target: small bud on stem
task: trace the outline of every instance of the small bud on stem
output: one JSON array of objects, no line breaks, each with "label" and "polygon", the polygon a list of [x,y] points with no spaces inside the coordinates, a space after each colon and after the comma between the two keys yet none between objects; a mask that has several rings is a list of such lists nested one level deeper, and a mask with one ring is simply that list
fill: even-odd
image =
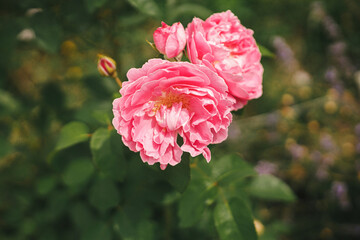
[{"label": "small bud on stem", "polygon": [[108,76],[113,77],[116,81],[120,88],[122,87],[122,83],[120,79],[118,78],[116,70],[116,64],[115,60],[107,56],[100,54],[98,54],[98,62],[97,66],[99,73],[103,76]]}]

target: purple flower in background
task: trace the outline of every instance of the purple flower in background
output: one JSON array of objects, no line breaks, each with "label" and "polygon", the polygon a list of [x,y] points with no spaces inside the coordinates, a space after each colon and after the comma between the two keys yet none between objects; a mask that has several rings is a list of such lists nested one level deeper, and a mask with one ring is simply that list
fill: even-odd
[{"label": "purple flower in background", "polygon": [[274,163],[269,162],[265,160],[262,160],[258,162],[258,163],[255,167],[256,172],[260,175],[269,174],[275,174],[278,170],[278,166]]},{"label": "purple flower in background", "polygon": [[310,159],[314,161],[317,165],[316,164],[317,167],[315,175],[317,179],[322,180],[327,179],[329,176],[328,170],[330,166],[334,164],[335,159],[334,154],[330,153],[331,154],[324,154],[321,152],[317,150],[314,150],[310,155]]},{"label": "purple flower in background", "polygon": [[279,114],[275,113],[271,113],[267,115],[266,118],[266,125],[269,126],[274,126],[278,123],[279,119]]},{"label": "purple flower in background", "polygon": [[339,181],[334,181],[332,185],[331,192],[332,194],[339,203],[342,208],[345,209],[350,207],[350,203],[348,197],[348,189],[347,185],[343,182]]},{"label": "purple flower in background", "polygon": [[297,160],[297,159],[301,159],[303,156],[304,158],[304,156],[306,152],[304,147],[298,144],[293,144],[290,148],[290,150],[289,148],[291,154],[293,158]]},{"label": "purple flower in background", "polygon": [[329,175],[328,171],[328,167],[325,165],[320,165],[317,170],[316,172],[316,176],[319,180],[323,180],[327,179]]},{"label": "purple flower in background", "polygon": [[360,143],[359,141],[356,145],[356,151],[359,155],[360,153]]},{"label": "purple flower in background", "polygon": [[316,150],[317,151],[313,151],[310,155],[310,159],[317,163],[320,163],[322,159],[323,156],[321,152]]},{"label": "purple flower in background", "polygon": [[335,160],[335,158],[334,154],[328,154],[324,156],[322,160],[322,163],[329,166],[334,164]]},{"label": "purple flower in background", "polygon": [[344,89],[343,83],[339,80],[338,75],[339,75],[338,70],[333,66],[329,66],[331,67],[328,67],[324,75],[325,75],[325,78],[333,87],[335,89],[341,94],[343,93]]},{"label": "purple flower in background", "polygon": [[341,32],[338,25],[334,20],[333,18],[327,15],[322,19],[323,25],[328,34],[331,38],[336,39],[340,37],[341,37]]},{"label": "purple flower in background", "polygon": [[282,37],[276,36],[273,41],[273,45],[276,50],[276,54],[279,59],[287,69],[290,72],[295,71],[299,66],[299,64],[295,57],[293,52],[289,45],[286,42]]},{"label": "purple flower in background", "polygon": [[360,136],[360,123],[358,123],[355,127],[355,133],[359,138]]},{"label": "purple flower in background", "polygon": [[321,146],[325,149],[324,150],[330,151],[330,150],[334,149],[335,145],[332,138],[329,134],[325,134],[321,136],[320,141]]},{"label": "purple flower in background", "polygon": [[345,42],[341,41],[337,41],[339,42],[336,42],[330,45],[329,49],[331,54],[336,56],[340,56],[345,53],[346,47],[346,46]]},{"label": "purple flower in background", "polygon": [[331,83],[332,83],[332,84],[336,82],[338,77],[338,72],[336,68],[332,66],[330,67],[328,67],[325,73],[325,79]]}]

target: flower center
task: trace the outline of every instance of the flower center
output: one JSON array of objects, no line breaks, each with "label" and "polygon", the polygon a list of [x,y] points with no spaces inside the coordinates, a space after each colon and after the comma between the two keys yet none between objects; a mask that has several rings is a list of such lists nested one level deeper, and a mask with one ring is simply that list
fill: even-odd
[{"label": "flower center", "polygon": [[182,108],[188,108],[189,104],[189,99],[184,95],[171,92],[165,93],[163,92],[162,94],[155,102],[153,110],[154,112],[158,111],[161,107],[162,106],[166,106],[166,108],[170,108],[172,107],[174,103],[182,103]]}]

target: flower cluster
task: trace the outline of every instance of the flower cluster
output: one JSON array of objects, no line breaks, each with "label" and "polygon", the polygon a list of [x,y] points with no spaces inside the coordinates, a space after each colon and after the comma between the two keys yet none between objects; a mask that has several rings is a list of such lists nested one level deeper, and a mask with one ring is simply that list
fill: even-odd
[{"label": "flower cluster", "polygon": [[[169,164],[173,166],[180,162],[183,151],[190,153],[193,157],[202,154],[208,162],[212,158],[208,145],[222,142],[227,138],[229,126],[232,120],[231,111],[240,109],[250,100],[262,96],[262,79],[263,69],[260,63],[260,52],[253,37],[253,31],[244,27],[236,16],[230,11],[214,14],[204,21],[195,17],[185,30],[181,23],[176,23],[170,26],[164,23],[153,34],[154,42],[158,51],[163,54],[166,60],[158,59],[151,59],[139,69],[130,69],[127,74],[128,81],[124,82],[120,91],[121,97],[114,100],[113,105],[114,120],[113,125],[122,137],[123,141],[132,151],[139,152],[143,161],[149,164],[159,163],[162,170]],[[189,62],[180,61],[186,46]]]}]

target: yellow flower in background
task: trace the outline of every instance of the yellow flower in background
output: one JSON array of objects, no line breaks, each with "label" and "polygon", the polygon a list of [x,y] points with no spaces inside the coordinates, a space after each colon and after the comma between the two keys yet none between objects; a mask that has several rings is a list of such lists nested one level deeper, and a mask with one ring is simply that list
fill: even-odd
[{"label": "yellow flower in background", "polygon": [[255,218],[254,223],[255,229],[258,235],[259,236],[260,236],[264,233],[265,229],[264,225],[258,220],[256,219]]}]

